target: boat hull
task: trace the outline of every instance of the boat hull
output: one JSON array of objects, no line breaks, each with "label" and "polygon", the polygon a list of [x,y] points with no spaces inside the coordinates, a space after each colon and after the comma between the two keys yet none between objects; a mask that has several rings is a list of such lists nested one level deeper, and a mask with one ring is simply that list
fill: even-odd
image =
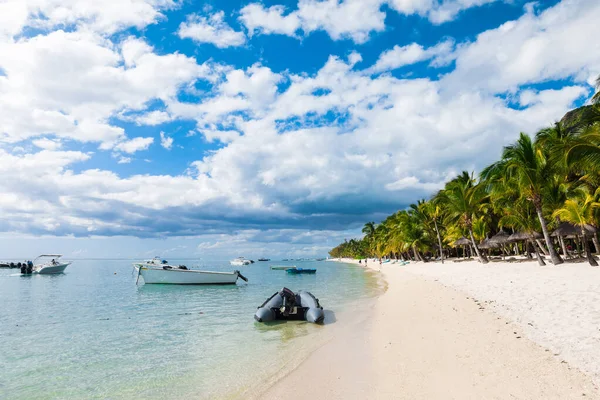
[{"label": "boat hull", "polygon": [[187,285],[236,284],[239,275],[235,272],[221,272],[203,271],[187,270],[171,269],[155,268],[141,267],[140,274],[146,284],[168,284]]},{"label": "boat hull", "polygon": [[66,268],[71,263],[60,263],[62,264],[54,265],[46,265],[39,268],[34,271],[38,273],[39,274],[56,274],[63,273]]},{"label": "boat hull", "polygon": [[230,261],[230,265],[235,266],[246,266],[250,264],[250,261]]},{"label": "boat hull", "polygon": [[[278,320],[302,320],[313,323],[322,323],[324,320],[324,312],[317,298],[309,292],[301,291],[295,293],[284,287],[281,291],[276,293],[266,300],[257,310],[254,317],[257,322],[270,322]],[[288,308],[287,312],[283,312],[285,308]]]}]

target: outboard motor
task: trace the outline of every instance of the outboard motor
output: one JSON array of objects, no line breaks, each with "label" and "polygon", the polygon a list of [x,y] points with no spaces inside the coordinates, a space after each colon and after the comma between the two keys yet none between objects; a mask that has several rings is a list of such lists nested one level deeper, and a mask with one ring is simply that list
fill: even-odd
[{"label": "outboard motor", "polygon": [[282,298],[282,305],[280,308],[281,313],[284,317],[288,317],[290,313],[293,309],[296,304],[296,295],[289,289],[284,287],[279,293]]}]

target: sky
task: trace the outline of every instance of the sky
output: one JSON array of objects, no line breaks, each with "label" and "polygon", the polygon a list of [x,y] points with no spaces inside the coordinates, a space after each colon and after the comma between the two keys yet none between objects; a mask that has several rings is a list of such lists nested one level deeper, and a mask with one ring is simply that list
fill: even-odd
[{"label": "sky", "polygon": [[30,258],[41,252],[61,252],[70,257],[151,257],[227,259],[237,256],[282,258],[323,256],[342,240],[360,236],[360,228],[435,192],[462,170],[476,172],[499,157],[502,148],[524,132],[531,134],[559,120],[566,111],[589,102],[600,67],[600,42],[595,40],[600,11],[598,0],[528,2],[519,0],[210,0],[0,0],[0,258]]}]

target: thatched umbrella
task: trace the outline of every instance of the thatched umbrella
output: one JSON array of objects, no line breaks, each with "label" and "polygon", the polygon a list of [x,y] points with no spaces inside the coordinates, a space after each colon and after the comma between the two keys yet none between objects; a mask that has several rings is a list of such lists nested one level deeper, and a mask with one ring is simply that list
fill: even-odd
[{"label": "thatched umbrella", "polygon": [[[562,247],[564,255],[567,256],[567,251],[564,245],[564,239],[574,239],[577,247],[577,255],[579,256],[581,252],[578,239],[582,236],[581,233],[581,228],[570,223],[566,222],[561,222],[556,230],[551,233],[551,236],[558,237]],[[581,240],[587,240],[591,237],[593,238],[596,234],[597,230],[594,226],[586,224],[584,227],[586,237]]]},{"label": "thatched umbrella", "polygon": [[508,242],[508,238],[511,236],[508,233],[503,230],[501,230],[495,235],[489,239],[490,242],[498,245],[502,245]]},{"label": "thatched umbrella", "polygon": [[[561,236],[567,238],[573,238],[581,236],[581,229],[573,224],[566,222],[561,222],[556,230],[555,230],[550,234],[554,237]],[[592,236],[596,233],[597,229],[593,226],[586,224],[584,227],[586,236]]]},{"label": "thatched umbrella", "polygon": [[499,246],[500,245],[496,243],[491,241],[491,239],[487,239],[487,238],[480,243],[478,247],[481,249],[487,249],[498,248]]},{"label": "thatched umbrella", "polygon": [[454,242],[454,246],[456,247],[459,246],[463,246],[463,257],[467,258],[466,257],[466,251],[464,247],[465,246],[467,246],[471,244],[470,240],[464,237],[462,237],[460,238]]},{"label": "thatched umbrella", "polygon": [[489,239],[489,242],[501,248],[502,252],[502,259],[504,260],[505,255],[506,253],[505,249],[504,244],[508,243],[509,234],[503,230],[501,230],[495,235]]},{"label": "thatched umbrella", "polygon": [[543,235],[537,232],[517,232],[507,237],[507,242],[514,242],[531,240],[542,239]]},{"label": "thatched umbrella", "polygon": [[461,238],[457,240],[454,242],[454,246],[460,246],[469,245],[471,241],[464,237],[461,237]]},{"label": "thatched umbrella", "polygon": [[[536,232],[526,232],[522,231],[511,234],[507,239],[507,242],[511,243],[515,243],[515,247],[517,242],[530,242],[536,240],[543,239],[543,234]],[[518,247],[515,248],[515,255],[519,254],[518,253]]]}]

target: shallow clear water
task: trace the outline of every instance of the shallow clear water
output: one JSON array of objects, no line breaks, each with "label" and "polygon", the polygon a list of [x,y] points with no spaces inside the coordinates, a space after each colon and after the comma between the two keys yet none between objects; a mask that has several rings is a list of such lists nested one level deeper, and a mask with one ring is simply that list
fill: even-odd
[{"label": "shallow clear water", "polygon": [[[128,399],[236,397],[254,383],[265,380],[293,358],[310,349],[310,341],[341,321],[323,327],[299,321],[266,326],[253,321],[255,308],[284,285],[295,291],[302,289],[309,290],[319,298],[329,321],[333,321],[359,299],[376,295],[381,290],[376,277],[357,266],[328,262],[293,262],[301,268],[317,268],[317,275],[289,275],[284,271],[270,270],[269,265],[290,265],[285,262],[261,262],[238,268],[250,281],[233,286],[199,286],[143,285],[143,278],[136,287],[131,260],[77,260],[63,274],[54,276],[20,276],[17,270],[0,269],[0,399],[69,399],[92,398]],[[205,269],[230,271],[234,268],[223,262],[206,263]],[[169,260],[195,267],[198,262]]]}]

